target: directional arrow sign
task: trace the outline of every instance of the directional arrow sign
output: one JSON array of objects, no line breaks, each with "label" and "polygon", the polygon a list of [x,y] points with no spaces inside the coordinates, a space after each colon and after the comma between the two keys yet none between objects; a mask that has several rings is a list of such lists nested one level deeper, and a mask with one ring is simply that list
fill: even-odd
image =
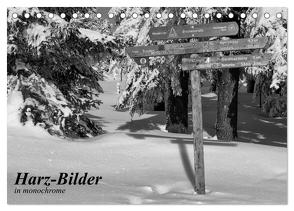
[{"label": "directional arrow sign", "polygon": [[172,26],[158,27],[154,27],[149,30],[149,36],[151,40],[158,40],[177,39],[184,38],[205,37],[226,36],[230,36],[235,35],[238,33],[239,29],[238,24],[235,22],[221,22],[219,23],[202,24],[194,25],[180,25]]},{"label": "directional arrow sign", "polygon": [[149,46],[145,46],[131,47],[126,49],[126,50],[130,57],[150,57],[170,55],[191,54],[210,52],[225,51],[238,50],[259,49],[264,48],[268,40],[268,37],[261,37],[257,38],[247,38],[241,39],[225,40],[209,41],[193,43],[180,43],[160,45]]},{"label": "directional arrow sign", "polygon": [[261,66],[266,65],[269,63],[271,55],[269,54],[251,54],[253,55],[247,54],[249,55],[235,55],[231,56],[213,57],[201,57],[193,59],[191,58],[183,58],[182,61],[182,69],[185,70],[194,70],[213,69],[234,68],[253,66]]}]

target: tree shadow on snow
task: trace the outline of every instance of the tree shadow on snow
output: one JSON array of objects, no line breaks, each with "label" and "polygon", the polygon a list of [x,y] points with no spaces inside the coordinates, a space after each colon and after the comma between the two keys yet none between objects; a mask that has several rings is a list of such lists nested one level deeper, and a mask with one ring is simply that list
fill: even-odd
[{"label": "tree shadow on snow", "polygon": [[[267,117],[263,114],[258,106],[258,102],[253,102],[252,98],[252,94],[246,93],[239,93],[238,100],[239,100],[238,111],[238,141],[243,142],[283,147],[287,147],[287,118],[271,118]],[[160,133],[162,128],[159,127],[165,125],[165,115],[164,111],[147,111],[146,113],[140,116],[135,115],[132,121],[129,121],[120,126],[116,129],[117,131],[140,132],[153,130]],[[203,131],[206,131],[210,137],[215,136],[215,127],[217,108],[217,96],[210,94],[202,96],[203,126]],[[103,128],[103,123],[107,123],[100,117],[88,114],[90,118],[99,123]],[[192,133],[192,115],[191,108],[189,108],[189,120],[188,133]],[[131,135],[139,139],[144,139],[147,134],[133,134]],[[180,137],[175,133],[168,133],[171,134],[169,138]],[[179,134],[183,137],[190,136],[186,134]],[[154,136],[149,133],[149,137]],[[217,142],[212,141],[215,145]],[[208,142],[204,143],[208,145]]]},{"label": "tree shadow on snow", "polygon": [[[122,125],[117,128],[116,130],[128,130],[131,132],[136,132],[142,130],[160,130],[159,124],[160,125],[164,125],[165,123],[165,116],[164,112],[160,111],[149,111],[144,114],[138,117],[135,117],[133,120],[129,121]],[[151,116],[146,118],[146,115],[151,115]]]},{"label": "tree shadow on snow", "polygon": [[[139,133],[141,134],[135,133],[126,133],[126,135],[130,136],[137,139],[150,139],[148,138],[155,139],[162,139],[158,141],[170,141],[171,143],[184,144],[193,144],[193,137],[186,137],[189,135],[183,134],[187,136],[185,137],[181,137],[182,134],[172,133],[174,134],[169,136],[163,135],[147,134]],[[209,140],[204,139],[203,142],[204,145],[224,146],[237,146],[237,142],[225,142]],[[170,132],[169,134],[171,134]]]},{"label": "tree shadow on snow", "polygon": [[98,124],[100,127],[104,127],[105,125],[106,124],[110,122],[106,121],[105,121],[103,117],[98,116],[87,113],[87,114],[84,115],[89,118],[91,120]]},{"label": "tree shadow on snow", "polygon": [[[252,99],[252,94],[248,93],[239,93],[238,98],[238,141],[243,142],[259,144],[282,147],[287,147],[287,118],[275,118],[267,117],[261,110],[258,105],[258,101],[254,102]],[[203,123],[203,128],[211,137],[215,136],[215,126],[217,111],[217,97],[212,95],[211,96],[207,95],[208,96],[202,96]],[[192,131],[192,114],[190,111],[189,116],[189,131]]]},{"label": "tree shadow on snow", "polygon": [[242,142],[246,142],[266,145],[283,147],[287,147],[287,118],[275,118],[267,117],[261,110],[258,106],[258,102],[252,102],[252,94],[244,93],[239,93],[239,103],[238,110],[239,108],[238,119],[238,141]]}]

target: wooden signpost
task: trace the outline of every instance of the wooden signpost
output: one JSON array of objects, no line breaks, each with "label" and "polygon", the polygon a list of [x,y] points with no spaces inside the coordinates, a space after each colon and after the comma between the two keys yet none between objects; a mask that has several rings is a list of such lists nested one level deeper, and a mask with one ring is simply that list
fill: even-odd
[{"label": "wooden signpost", "polygon": [[[204,164],[203,141],[202,111],[200,79],[200,70],[207,69],[218,68],[216,69],[267,65],[270,58],[270,54],[240,54],[242,55],[221,56],[189,58],[182,58],[182,70],[190,70],[192,105],[193,134],[195,181],[195,191],[199,194],[205,194],[205,177]],[[250,38],[225,40],[209,41],[193,43],[182,43],[148,46],[139,46],[126,49],[127,53],[139,64],[144,65],[148,65],[148,57],[173,55],[194,54],[198,54],[210,52],[214,52],[251,49],[259,49],[264,48],[268,40],[265,36],[260,38]],[[228,36],[237,35],[239,28],[236,22],[223,22],[221,23],[214,23],[198,25],[183,25],[160,27],[150,28],[149,35],[151,40],[162,40],[201,37]]]},{"label": "wooden signpost", "polygon": [[201,57],[193,59],[194,58],[183,58],[182,61],[182,70],[191,70],[198,69],[196,70],[211,69],[217,69],[232,68],[236,68],[254,66],[260,66],[267,65],[270,59],[271,54],[251,54],[245,55],[247,54],[243,55],[222,56],[218,57]]},{"label": "wooden signpost", "polygon": [[239,32],[239,28],[237,23],[235,22],[222,22],[220,23],[199,24],[197,25],[178,25],[174,26],[156,27],[150,29],[149,32],[149,36],[151,40],[167,40],[184,38],[203,37],[231,36],[235,35]]},{"label": "wooden signpost", "polygon": [[238,50],[260,49],[264,48],[268,40],[267,37],[260,37],[258,38],[249,38],[239,39],[225,40],[209,41],[190,43],[180,43],[160,45],[146,46],[140,46],[127,48],[126,50],[130,57],[135,58],[150,57],[161,56],[172,55],[193,54],[211,52],[229,51]]}]

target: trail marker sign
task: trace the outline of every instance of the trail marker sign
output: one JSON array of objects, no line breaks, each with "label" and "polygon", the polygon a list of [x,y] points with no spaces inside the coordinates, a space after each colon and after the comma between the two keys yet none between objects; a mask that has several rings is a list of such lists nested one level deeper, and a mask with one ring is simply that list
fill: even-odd
[{"label": "trail marker sign", "polygon": [[221,22],[219,23],[200,24],[196,25],[180,25],[172,26],[158,27],[154,27],[149,30],[149,36],[151,40],[163,40],[174,39],[204,37],[228,36],[236,35],[239,31],[239,27],[237,23],[235,22]]},{"label": "trail marker sign", "polygon": [[174,28],[172,27],[169,33],[168,38],[170,39],[174,39],[178,37],[178,35]]},{"label": "trail marker sign", "polygon": [[230,56],[210,57],[201,57],[193,59],[194,58],[183,58],[182,61],[182,70],[191,70],[198,69],[196,70],[211,69],[215,69],[234,68],[238,68],[252,66],[263,66],[268,64],[270,59],[271,54],[250,54],[246,55],[234,55]]},{"label": "trail marker sign", "polygon": [[[178,55],[191,54],[211,52],[229,51],[238,50],[260,49],[264,48],[268,40],[268,37],[261,37],[257,38],[248,38],[227,40],[205,41],[201,42],[189,43],[180,43],[160,45],[146,46],[142,46],[130,47],[126,49],[126,51],[130,57],[134,58],[151,57],[173,55]],[[142,64],[140,60],[135,60],[138,64]]]},{"label": "trail marker sign", "polygon": [[[217,68],[217,69],[267,65],[270,59],[270,54],[241,54],[241,55],[188,58],[182,58],[182,70],[191,70],[190,75],[191,84],[192,106],[193,134],[195,181],[194,189],[199,194],[205,194],[205,180],[204,163],[203,140],[202,113],[200,78],[200,71],[198,70]],[[173,55],[194,54],[198,54],[210,52],[215,52],[239,50],[258,49],[264,48],[268,40],[267,37],[262,37],[258,38],[251,38],[209,41],[193,43],[181,43],[147,46],[138,46],[125,49],[131,58],[132,57],[138,64],[147,65],[149,57]],[[237,35],[239,31],[239,25],[235,22],[223,22],[219,23],[213,23],[198,25],[181,25],[150,28],[149,35],[151,40],[161,40],[203,37],[230,36]]]}]

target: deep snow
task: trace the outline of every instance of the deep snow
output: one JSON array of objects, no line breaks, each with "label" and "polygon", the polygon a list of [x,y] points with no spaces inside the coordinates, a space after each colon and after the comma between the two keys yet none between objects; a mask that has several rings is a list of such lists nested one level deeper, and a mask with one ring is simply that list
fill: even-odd
[{"label": "deep snow", "polygon": [[[206,139],[213,139],[213,124],[215,116],[215,95],[207,94],[203,96],[204,137],[206,138],[204,146],[205,155],[206,195],[198,195],[193,192],[193,142],[191,134],[173,134],[162,131],[164,120],[163,112],[148,112],[141,116],[134,116],[132,121],[127,111],[114,111],[113,106],[117,103],[116,82],[109,79],[101,84],[105,91],[100,97],[103,102],[99,110],[91,111],[88,116],[100,123],[107,134],[85,140],[68,140],[50,136],[47,132],[40,128],[28,125],[24,127],[19,124],[15,113],[15,109],[19,102],[19,92],[8,98],[8,203],[57,203],[124,204],[283,204],[287,203],[287,150],[285,146],[287,135],[286,119],[270,119],[262,116],[259,110],[251,101],[248,94],[240,93],[239,118],[239,130],[240,142],[227,144],[214,142]],[[89,172],[89,174],[103,176],[102,182],[97,186],[66,186],[66,193],[57,195],[13,194],[16,172],[29,172],[35,175],[49,175],[57,177],[59,172]]]}]

